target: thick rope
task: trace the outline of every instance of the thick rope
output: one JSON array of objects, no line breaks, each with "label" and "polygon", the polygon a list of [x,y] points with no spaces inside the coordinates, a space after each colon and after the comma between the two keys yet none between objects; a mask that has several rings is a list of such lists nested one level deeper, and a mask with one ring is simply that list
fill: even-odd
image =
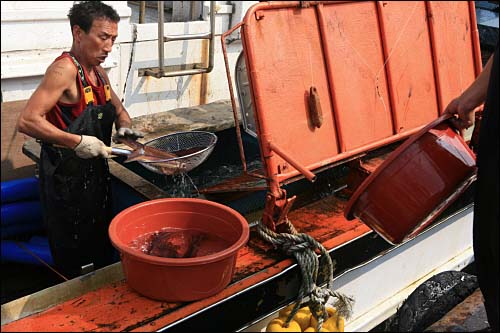
[{"label": "thick rope", "polygon": [[[303,298],[309,296],[308,306],[312,314],[317,320],[317,331],[319,332],[323,324],[328,318],[328,313],[326,309],[326,303],[331,296],[335,298],[334,306],[337,310],[338,314],[348,319],[352,310],[353,299],[349,297],[333,291],[333,274],[334,266],[330,257],[325,248],[310,235],[302,233],[298,233],[292,224],[287,220],[285,221],[290,233],[277,233],[266,227],[260,220],[257,226],[258,234],[265,240],[288,255],[295,257],[301,271],[302,281],[295,304],[285,323],[286,328],[301,306]],[[315,251],[317,249],[320,251],[323,268],[322,275],[326,275],[328,283],[325,287],[321,287],[316,284],[320,266],[320,261]]]}]

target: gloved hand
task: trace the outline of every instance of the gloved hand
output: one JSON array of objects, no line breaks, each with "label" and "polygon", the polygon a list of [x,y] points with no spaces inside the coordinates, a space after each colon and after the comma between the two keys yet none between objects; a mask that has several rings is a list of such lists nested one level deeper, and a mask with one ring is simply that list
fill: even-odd
[{"label": "gloved hand", "polygon": [[105,158],[109,158],[108,150],[106,150],[107,146],[100,140],[94,136],[82,135],[80,143],[74,148],[76,155],[81,158],[86,159],[98,157],[100,156]]},{"label": "gloved hand", "polygon": [[119,138],[129,138],[133,140],[135,140],[138,138],[143,138],[144,136],[141,132],[133,130],[130,128],[126,127],[122,127],[117,130],[117,131],[115,135],[113,136],[113,140],[115,143],[119,143]]}]

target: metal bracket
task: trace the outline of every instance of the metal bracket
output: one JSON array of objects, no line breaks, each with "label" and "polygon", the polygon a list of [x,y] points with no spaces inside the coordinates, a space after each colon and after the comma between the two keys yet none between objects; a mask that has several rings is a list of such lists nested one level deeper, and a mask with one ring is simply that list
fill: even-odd
[{"label": "metal bracket", "polygon": [[80,274],[83,275],[87,274],[94,271],[94,264],[92,263],[91,263],[81,266],[81,269]]},{"label": "metal bracket", "polygon": [[138,76],[152,76],[158,78],[166,76],[165,73],[169,76],[191,75],[205,73],[206,69],[203,63],[194,63],[190,64],[181,65],[163,66],[163,74],[159,67],[147,68],[142,68],[138,70]]},{"label": "metal bracket", "polygon": [[266,201],[263,216],[263,221],[264,225],[273,231],[278,232],[288,231],[286,230],[281,230],[286,225],[283,223],[287,221],[287,216],[297,196],[287,199],[286,196],[286,191],[282,189],[282,198],[277,198],[273,195],[271,193],[267,193],[266,197]]},{"label": "metal bracket", "polygon": [[322,126],[323,120],[322,110],[319,95],[315,86],[311,86],[310,88],[309,95],[309,115],[311,123],[314,127],[319,128]]}]

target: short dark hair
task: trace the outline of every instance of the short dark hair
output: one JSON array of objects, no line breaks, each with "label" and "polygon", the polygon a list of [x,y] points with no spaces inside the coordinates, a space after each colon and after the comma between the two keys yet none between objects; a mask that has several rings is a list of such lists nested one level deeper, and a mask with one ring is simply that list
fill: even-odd
[{"label": "short dark hair", "polygon": [[100,1],[84,1],[73,5],[68,14],[68,17],[70,21],[71,28],[76,25],[77,25],[83,30],[87,33],[89,32],[94,20],[101,18],[106,18],[112,21],[117,23],[120,21],[120,17],[116,11],[110,6],[105,4]]}]

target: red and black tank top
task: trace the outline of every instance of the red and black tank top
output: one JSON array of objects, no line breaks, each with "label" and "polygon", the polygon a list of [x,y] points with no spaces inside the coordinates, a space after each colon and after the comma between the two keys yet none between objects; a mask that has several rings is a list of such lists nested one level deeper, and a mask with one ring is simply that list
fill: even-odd
[{"label": "red and black tank top", "polygon": [[81,66],[80,66],[76,57],[69,52],[64,52],[53,61],[55,62],[63,58],[70,58],[77,69],[78,72],[77,79],[80,91],[80,100],[76,103],[63,103],[58,101],[51,111],[46,114],[46,119],[55,126],[63,130],[64,130],[80,115],[90,102],[94,105],[103,105],[110,100],[110,90],[109,85],[102,76],[97,69],[93,69],[98,79],[96,86],[90,82],[88,72]]}]

